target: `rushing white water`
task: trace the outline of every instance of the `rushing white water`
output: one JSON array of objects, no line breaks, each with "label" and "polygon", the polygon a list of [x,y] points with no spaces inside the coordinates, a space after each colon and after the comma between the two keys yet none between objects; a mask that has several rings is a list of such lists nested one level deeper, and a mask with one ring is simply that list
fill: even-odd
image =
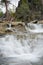
[{"label": "rushing white water", "polygon": [[43,24],[27,24],[28,26],[28,28],[26,28],[28,32],[29,31],[32,33],[43,33]]},{"label": "rushing white water", "polygon": [[[43,34],[34,34],[36,35],[32,34],[27,34],[30,32],[26,33],[25,35],[18,35],[20,34],[12,35],[7,35],[4,37],[0,38],[0,64],[3,65],[7,65],[5,64],[10,65],[43,65]],[[34,35],[34,39],[33,37]],[[36,27],[36,26],[35,25],[35,27]],[[39,27],[40,27],[40,26],[39,25]],[[18,32],[17,31],[17,33],[18,33]],[[24,34],[24,33],[23,32],[23,34]]]},{"label": "rushing white water", "polygon": [[10,26],[5,29],[7,30],[11,30],[12,28],[11,29],[11,24],[8,25]]}]

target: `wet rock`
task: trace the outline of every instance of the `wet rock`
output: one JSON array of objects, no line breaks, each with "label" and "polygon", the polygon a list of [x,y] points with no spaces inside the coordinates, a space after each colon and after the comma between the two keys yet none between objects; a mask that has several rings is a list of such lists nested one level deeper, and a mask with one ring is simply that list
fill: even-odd
[{"label": "wet rock", "polygon": [[7,30],[5,31],[6,33],[13,32],[11,30]]},{"label": "wet rock", "polygon": [[38,21],[38,24],[43,24],[43,20],[39,20],[41,21]]}]

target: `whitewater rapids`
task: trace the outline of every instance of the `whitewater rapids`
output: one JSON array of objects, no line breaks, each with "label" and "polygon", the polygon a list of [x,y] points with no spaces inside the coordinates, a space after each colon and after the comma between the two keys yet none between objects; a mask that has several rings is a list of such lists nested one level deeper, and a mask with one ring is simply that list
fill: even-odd
[{"label": "whitewater rapids", "polygon": [[[33,34],[29,34],[29,32],[24,34],[23,32],[24,35],[19,34],[13,35],[14,34],[10,35],[5,35],[4,37],[0,37],[0,65],[43,65],[43,34],[35,34],[37,33]],[[17,33],[18,33],[18,32],[17,31]]]}]

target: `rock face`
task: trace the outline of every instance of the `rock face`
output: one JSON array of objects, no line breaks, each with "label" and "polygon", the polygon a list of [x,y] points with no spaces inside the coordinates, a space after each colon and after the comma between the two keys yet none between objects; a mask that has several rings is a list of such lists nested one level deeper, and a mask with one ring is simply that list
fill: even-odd
[{"label": "rock face", "polygon": [[[17,30],[22,32],[25,31],[25,23],[23,22],[12,22],[4,21],[0,23],[0,34],[8,34],[6,33],[10,34],[8,33],[13,33],[13,31]],[[9,24],[11,24],[11,27],[9,27]]]}]

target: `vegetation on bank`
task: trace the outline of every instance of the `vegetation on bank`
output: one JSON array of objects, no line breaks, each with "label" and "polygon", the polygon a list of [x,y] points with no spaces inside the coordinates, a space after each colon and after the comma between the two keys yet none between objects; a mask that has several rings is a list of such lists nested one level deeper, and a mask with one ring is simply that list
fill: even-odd
[{"label": "vegetation on bank", "polygon": [[3,15],[3,13],[0,9],[0,17],[4,16]]},{"label": "vegetation on bank", "polygon": [[18,6],[16,10],[15,16],[16,20],[20,20],[24,22],[29,22],[33,20],[39,20],[43,19],[43,5],[42,0],[20,0]]},{"label": "vegetation on bank", "polygon": [[[15,5],[12,4],[10,1],[10,0],[2,0],[0,1],[0,5],[3,7],[4,5],[5,9],[6,9],[6,12],[4,13],[2,11],[0,11],[0,18],[4,20],[5,19],[5,20],[12,20],[12,18],[14,18],[15,13],[13,12],[10,9],[8,10],[9,4],[13,5],[13,8]],[[3,14],[3,15],[2,14]],[[3,18],[4,18],[4,19]]]},{"label": "vegetation on bank", "polygon": [[34,20],[39,20],[43,19],[43,4],[42,0],[20,0],[18,4],[18,8],[17,6],[16,11],[15,13],[11,11],[8,11],[8,6],[10,3],[11,5],[10,0],[1,0],[1,4],[3,7],[3,4],[6,8],[6,11],[4,15],[3,12],[0,11],[0,17],[4,18],[5,16],[6,20],[9,20],[16,21],[14,20],[19,21],[26,22],[26,23],[31,21]]}]

